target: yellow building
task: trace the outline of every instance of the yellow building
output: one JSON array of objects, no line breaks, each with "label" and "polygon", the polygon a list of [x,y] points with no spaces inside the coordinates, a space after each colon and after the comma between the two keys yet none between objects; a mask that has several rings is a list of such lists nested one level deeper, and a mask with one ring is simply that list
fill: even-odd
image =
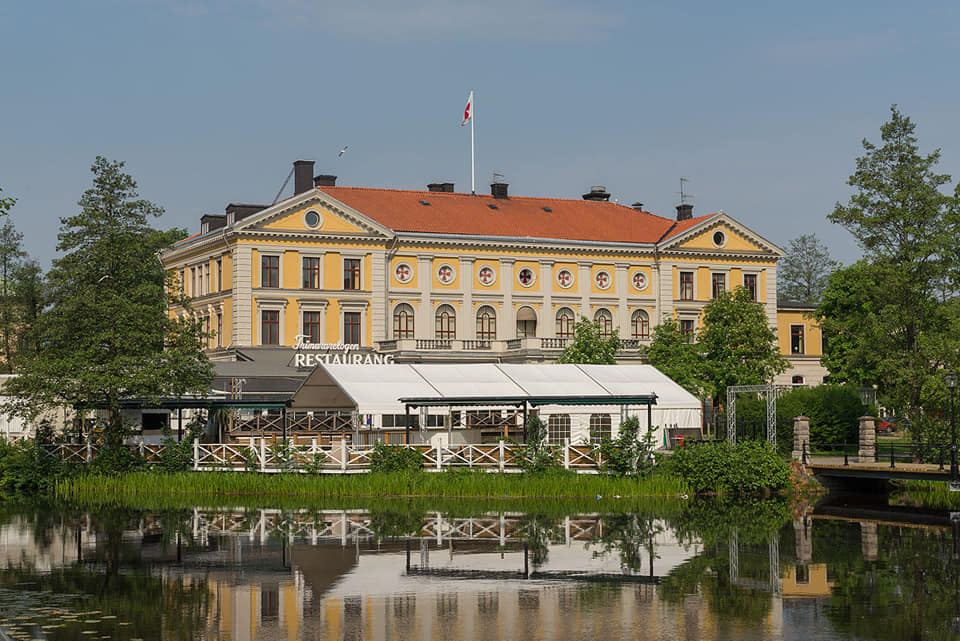
[{"label": "yellow building", "polygon": [[250,348],[297,349],[318,359],[365,360],[367,356],[419,361],[456,359],[532,362],[553,360],[572,333],[573,323],[582,316],[599,321],[604,332],[620,331],[622,360],[636,359],[637,347],[649,341],[651,326],[671,315],[691,334],[697,329],[702,307],[720,291],[745,286],[765,306],[771,326],[776,325],[776,263],[783,251],[722,212],[694,218],[691,205],[679,205],[676,221],[612,202],[604,187],[594,187],[580,200],[510,197],[505,184],[493,184],[491,196],[455,193],[451,183],[434,183],[425,192],[335,186],[335,176],[312,177],[312,161],[295,162],[296,195],[272,206],[229,205],[224,216],[203,216],[201,232],[161,254],[166,267],[174,271],[213,335],[209,345],[213,359],[241,359]]},{"label": "yellow building", "polygon": [[777,335],[781,354],[786,357],[790,365],[788,370],[775,377],[774,383],[778,385],[807,386],[814,386],[822,384],[829,373],[821,364],[820,360],[823,354],[823,339],[821,330],[815,315],[815,306],[805,304],[780,301],[777,311]]}]

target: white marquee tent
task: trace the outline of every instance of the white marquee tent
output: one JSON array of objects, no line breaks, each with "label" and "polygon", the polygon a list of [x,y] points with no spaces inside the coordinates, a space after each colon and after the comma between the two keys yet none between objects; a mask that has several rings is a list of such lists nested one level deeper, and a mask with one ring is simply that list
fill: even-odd
[{"label": "white marquee tent", "polygon": [[[643,427],[649,422],[656,429],[655,442],[664,443],[664,427],[698,429],[702,426],[701,402],[654,367],[646,365],[498,364],[395,364],[385,365],[321,364],[309,375],[294,395],[291,408],[295,410],[348,411],[370,419],[361,422],[365,431],[386,429],[381,417],[403,415],[412,408],[435,415],[458,409],[530,406],[537,407],[543,418],[561,414],[569,418],[571,442],[589,440],[591,416],[610,415],[612,425],[618,426],[624,416],[638,416]],[[469,442],[479,437],[466,429],[450,429],[447,423],[450,441]],[[418,436],[422,441],[433,437],[426,431]]]}]

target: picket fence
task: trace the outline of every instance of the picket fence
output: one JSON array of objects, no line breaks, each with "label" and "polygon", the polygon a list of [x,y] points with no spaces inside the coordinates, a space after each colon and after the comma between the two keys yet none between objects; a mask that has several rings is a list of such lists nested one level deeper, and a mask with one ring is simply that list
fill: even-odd
[{"label": "picket fence", "polygon": [[[308,443],[289,441],[286,447],[277,446],[283,441],[267,438],[251,438],[248,445],[220,443],[208,444],[193,442],[191,468],[196,471],[258,471],[266,473],[292,472],[307,473],[362,473],[370,470],[371,446],[354,446],[343,441],[322,445],[315,439]],[[386,447],[407,447],[421,453],[424,470],[441,470],[453,468],[466,468],[505,472],[521,471],[521,451],[517,446],[500,441],[491,444],[421,445],[390,445]],[[555,448],[558,461],[566,469],[584,473],[597,473],[602,465],[600,451],[593,445],[568,443]],[[47,450],[68,462],[82,464],[91,462],[96,456],[100,446],[93,443],[80,444],[57,444],[45,446]],[[139,453],[149,463],[160,463],[164,444],[141,444],[127,446]]]}]

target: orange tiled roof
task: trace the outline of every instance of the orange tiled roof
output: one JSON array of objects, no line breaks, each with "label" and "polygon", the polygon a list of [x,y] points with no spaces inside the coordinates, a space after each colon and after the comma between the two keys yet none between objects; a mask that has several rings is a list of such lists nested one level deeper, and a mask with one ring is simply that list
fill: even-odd
[{"label": "orange tiled roof", "polygon": [[351,187],[321,187],[321,191],[394,231],[512,237],[525,237],[608,242],[657,243],[668,233],[673,236],[707,217],[679,222],[610,202],[549,198],[515,197],[499,199],[489,195]]}]

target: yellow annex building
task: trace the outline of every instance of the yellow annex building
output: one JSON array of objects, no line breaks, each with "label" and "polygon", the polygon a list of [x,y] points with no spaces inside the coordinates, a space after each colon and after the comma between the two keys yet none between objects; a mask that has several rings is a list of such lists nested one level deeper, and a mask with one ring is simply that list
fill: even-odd
[{"label": "yellow annex building", "polygon": [[[639,347],[649,342],[653,325],[670,316],[693,338],[704,306],[721,291],[743,286],[764,306],[771,327],[778,330],[782,352],[809,360],[819,356],[819,331],[797,310],[777,310],[777,262],[783,250],[723,212],[693,218],[691,205],[679,205],[675,220],[645,212],[639,202],[630,207],[613,202],[604,187],[592,187],[580,200],[510,196],[507,184],[493,183],[490,195],[455,193],[451,183],[434,183],[421,191],[336,186],[335,176],[313,176],[313,161],[294,162],[295,195],[271,206],[230,204],[223,215],[203,215],[200,233],[176,244],[160,256],[192,300],[191,314],[199,316],[210,332],[209,353],[218,366],[218,390],[289,394],[317,363],[448,362],[550,362],[557,358],[581,316],[598,321],[603,332],[619,331],[621,363],[640,360]],[[816,384],[816,374],[787,372],[776,382]],[[804,325],[801,344],[793,342],[794,325]]]}]

